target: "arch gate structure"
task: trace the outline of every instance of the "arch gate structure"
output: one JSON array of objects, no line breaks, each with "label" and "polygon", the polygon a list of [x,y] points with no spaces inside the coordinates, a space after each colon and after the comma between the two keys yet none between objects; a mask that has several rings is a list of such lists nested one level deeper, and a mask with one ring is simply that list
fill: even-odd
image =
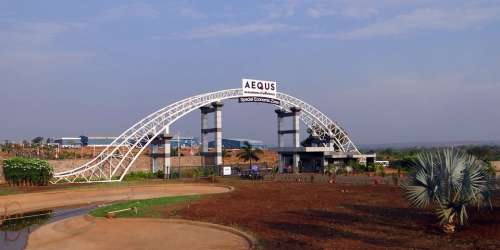
[{"label": "arch gate structure", "polygon": [[[95,182],[121,182],[136,160],[153,141],[163,137],[168,140],[169,129],[172,124],[189,113],[198,109],[202,109],[202,134],[211,132],[218,133],[217,129],[203,129],[203,111],[225,100],[249,97],[249,95],[244,93],[244,89],[230,89],[197,95],[173,103],[149,115],[136,123],[120,135],[96,157],[83,165],[67,171],[59,172],[54,174],[53,183],[59,183],[68,182],[72,183]],[[299,121],[299,118],[309,129],[309,133],[316,138],[318,143],[315,148],[325,152],[329,152],[333,155],[338,154],[347,154],[352,156],[361,155],[357,147],[351,140],[345,130],[337,123],[311,105],[297,98],[277,91],[272,99],[278,101],[271,104],[277,106],[278,120],[291,111]],[[278,131],[280,138],[287,131]]]}]

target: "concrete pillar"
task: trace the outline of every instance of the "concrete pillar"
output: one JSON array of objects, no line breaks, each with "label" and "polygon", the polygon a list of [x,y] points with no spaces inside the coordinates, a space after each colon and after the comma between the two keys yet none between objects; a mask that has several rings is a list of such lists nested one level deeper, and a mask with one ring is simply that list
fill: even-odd
[{"label": "concrete pillar", "polygon": [[300,155],[298,153],[294,153],[296,154],[293,154],[293,172],[295,173],[299,173],[299,167],[300,159]]},{"label": "concrete pillar", "polygon": [[284,163],[284,162],[282,154],[278,154],[278,171],[279,173],[283,173],[284,167],[283,169]]},{"label": "concrete pillar", "polygon": [[223,164],[222,147],[222,109],[223,105],[222,102],[217,102],[212,104],[215,110],[215,120],[214,118],[215,124],[214,123],[215,132],[215,138],[216,156],[215,165],[219,166]]},{"label": "concrete pillar", "polygon": [[278,140],[278,147],[284,147],[283,134],[280,133],[280,132],[283,128],[283,117],[281,116],[282,110],[278,109],[275,111],[277,114],[277,122]]},{"label": "concrete pillar", "polygon": [[201,150],[200,154],[204,157],[208,151],[208,135],[204,130],[208,128],[208,115],[207,110],[210,108],[206,107],[202,107],[201,110]]},{"label": "concrete pillar", "polygon": [[164,178],[166,179],[170,178],[171,170],[171,142],[170,144],[172,137],[170,134],[169,127],[166,127],[164,133],[163,137],[164,143]]},{"label": "concrete pillar", "polygon": [[156,161],[157,155],[156,157],[158,145],[157,145],[154,140],[150,145],[151,151],[151,171],[152,173],[156,173],[157,169],[156,165]]},{"label": "concrete pillar", "polygon": [[[293,138],[293,146],[298,149],[301,145],[300,144],[300,113],[301,109],[299,108],[293,107],[295,108],[290,108],[293,113],[293,131],[294,129]],[[293,172],[295,173],[299,173],[300,154],[296,153],[293,156],[293,168],[294,168]]]},{"label": "concrete pillar", "polygon": [[295,132],[293,135],[293,143],[294,147],[300,147],[300,108],[292,108],[293,116],[293,129]]}]

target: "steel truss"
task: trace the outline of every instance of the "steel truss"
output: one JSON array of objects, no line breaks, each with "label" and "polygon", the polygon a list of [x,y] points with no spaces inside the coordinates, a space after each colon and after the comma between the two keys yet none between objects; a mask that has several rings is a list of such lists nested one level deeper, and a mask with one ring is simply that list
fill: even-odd
[{"label": "steel truss", "polygon": [[[125,176],[135,161],[155,138],[173,123],[187,114],[213,102],[243,97],[243,93],[242,89],[228,89],[194,96],[171,104],[149,115],[135,124],[120,135],[95,158],[83,165],[71,170],[55,173],[53,183],[68,182],[72,183],[95,182],[111,182],[122,181]],[[278,93],[276,99],[280,100],[282,109],[289,110],[293,107],[299,107],[303,110],[300,113],[300,118],[311,130],[314,135],[325,141],[329,141],[332,143],[325,143],[323,147],[332,147],[337,151],[344,152],[359,153],[359,151],[349,138],[345,130],[314,107],[299,99],[283,93]]]}]

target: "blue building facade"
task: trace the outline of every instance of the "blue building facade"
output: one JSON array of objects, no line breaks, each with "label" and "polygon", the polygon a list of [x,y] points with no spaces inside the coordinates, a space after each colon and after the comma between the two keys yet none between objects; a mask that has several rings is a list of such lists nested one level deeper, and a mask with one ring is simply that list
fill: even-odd
[{"label": "blue building facade", "polygon": [[[222,140],[222,144],[223,148],[228,149],[239,149],[245,146],[245,143],[248,142],[252,147],[261,149],[265,147],[262,141],[246,139],[242,139],[238,138],[234,139],[224,138]],[[215,143],[216,142],[212,141],[208,143],[209,147],[215,147]]]},{"label": "blue building facade", "polygon": [[[170,143],[172,148],[177,148],[179,144],[181,148],[195,147],[199,146],[199,139],[194,137],[173,137]],[[77,148],[82,147],[83,143],[80,137],[65,137],[59,138],[53,142],[62,148]],[[105,147],[111,144],[117,137],[86,137],[88,138],[87,142],[87,146],[92,147]]]}]

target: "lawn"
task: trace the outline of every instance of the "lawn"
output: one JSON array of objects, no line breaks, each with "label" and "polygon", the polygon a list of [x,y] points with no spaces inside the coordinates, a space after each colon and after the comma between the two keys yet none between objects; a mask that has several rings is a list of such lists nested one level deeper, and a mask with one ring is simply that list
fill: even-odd
[{"label": "lawn", "polygon": [[8,187],[0,187],[0,196],[4,195],[8,195],[20,193],[21,192],[15,189],[16,188]]},{"label": "lawn", "polygon": [[123,202],[118,203],[98,208],[90,212],[91,215],[97,217],[105,217],[108,212],[131,208],[136,208],[132,210],[119,213],[115,214],[117,218],[131,217],[135,217],[158,218],[165,217],[165,212],[167,208],[176,205],[181,205],[183,206],[188,203],[194,201],[198,200],[202,197],[198,195],[191,196],[186,196],[166,197],[150,199],[140,200],[135,200]]}]

